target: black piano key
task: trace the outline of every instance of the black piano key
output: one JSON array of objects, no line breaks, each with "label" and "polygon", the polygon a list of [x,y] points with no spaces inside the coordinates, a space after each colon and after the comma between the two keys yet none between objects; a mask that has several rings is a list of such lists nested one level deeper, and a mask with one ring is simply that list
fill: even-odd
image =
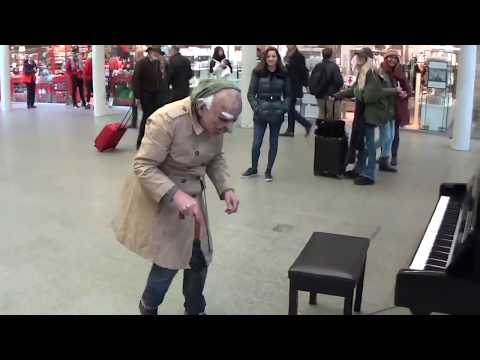
[{"label": "black piano key", "polygon": [[427,265],[432,265],[437,266],[441,268],[446,268],[446,262],[438,261],[439,260],[428,259],[427,261]]},{"label": "black piano key", "polygon": [[425,270],[436,271],[444,271],[444,269],[429,265],[426,265],[425,268]]},{"label": "black piano key", "polygon": [[438,240],[434,242],[434,247],[435,245],[442,246],[450,248],[452,243],[451,241],[442,240]]},{"label": "black piano key", "polygon": [[440,252],[447,253],[447,255],[450,251],[451,247],[448,247],[435,245],[432,248],[432,252]]},{"label": "black piano key", "polygon": [[448,253],[440,252],[436,251],[432,251],[430,254],[429,258],[443,260],[443,261],[447,261],[449,256]]}]

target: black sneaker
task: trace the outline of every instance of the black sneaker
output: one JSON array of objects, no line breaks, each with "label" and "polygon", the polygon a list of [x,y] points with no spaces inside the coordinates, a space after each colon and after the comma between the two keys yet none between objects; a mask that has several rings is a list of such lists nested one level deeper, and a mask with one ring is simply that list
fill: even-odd
[{"label": "black sneaker", "polygon": [[158,308],[152,308],[145,306],[142,300],[140,300],[139,305],[139,310],[141,315],[158,315]]},{"label": "black sneaker", "polygon": [[279,136],[286,137],[294,137],[294,133],[289,131],[286,131],[286,132],[279,134]]},{"label": "black sneaker", "polygon": [[265,174],[264,180],[267,182],[272,182],[273,180],[273,176],[272,178],[271,172],[267,171]]},{"label": "black sneaker", "polygon": [[242,178],[246,178],[253,177],[257,176],[257,170],[255,169],[250,168],[246,170],[241,176]]},{"label": "black sneaker", "polygon": [[305,137],[308,137],[310,135],[312,127],[314,126],[310,124],[311,125],[306,128],[306,132]]},{"label": "black sneaker", "polygon": [[350,179],[354,179],[358,177],[360,175],[357,172],[353,170],[349,170],[344,173],[344,177]]},{"label": "black sneaker", "polygon": [[376,182],[375,181],[363,176],[359,176],[354,180],[354,184],[357,185],[372,185]]},{"label": "black sneaker", "polygon": [[397,169],[389,165],[389,157],[379,158],[379,169],[380,171],[391,172],[397,172]]}]

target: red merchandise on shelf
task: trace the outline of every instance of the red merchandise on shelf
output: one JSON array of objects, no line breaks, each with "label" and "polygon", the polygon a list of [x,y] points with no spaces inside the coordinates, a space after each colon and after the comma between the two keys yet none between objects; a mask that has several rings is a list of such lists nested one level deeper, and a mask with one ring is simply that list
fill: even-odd
[{"label": "red merchandise on shelf", "polygon": [[14,102],[26,102],[27,98],[27,89],[25,84],[23,80],[23,76],[21,75],[11,75],[11,100]]}]

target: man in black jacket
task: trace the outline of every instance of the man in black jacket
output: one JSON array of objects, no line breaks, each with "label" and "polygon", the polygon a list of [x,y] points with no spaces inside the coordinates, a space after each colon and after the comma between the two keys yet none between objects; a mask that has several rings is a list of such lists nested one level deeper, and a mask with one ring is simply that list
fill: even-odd
[{"label": "man in black jacket", "polygon": [[[310,79],[310,93],[316,97],[319,110],[319,119],[332,120],[337,120],[341,119],[341,101],[334,102],[328,99],[329,97],[338,92],[343,86],[344,82],[338,65],[334,62],[331,59],[333,52],[331,48],[325,48],[322,52],[323,58],[322,62],[316,65],[312,72]],[[331,113],[335,110],[333,114]]]},{"label": "man in black jacket", "polygon": [[149,116],[159,108],[168,103],[169,99],[169,93],[166,69],[162,60],[164,54],[159,47],[150,47],[146,50],[149,55],[136,63],[132,81],[132,85],[135,98],[135,102],[137,106],[141,106],[143,113],[142,121],[140,125],[137,143],[137,149],[139,148],[144,135],[146,121]]},{"label": "man in black jacket", "polygon": [[190,95],[190,89],[189,80],[193,77],[193,73],[190,62],[187,58],[180,54],[179,46],[172,46],[170,54],[169,71],[169,78],[168,82],[172,87],[172,96],[171,100],[172,102],[186,98]]},{"label": "man in black jacket", "polygon": [[297,121],[306,129],[306,136],[308,136],[313,125],[303,117],[295,108],[298,99],[303,99],[303,86],[308,86],[308,69],[307,69],[304,55],[297,49],[296,45],[287,45],[287,53],[285,60],[290,82],[291,100],[289,104],[288,119],[288,127],[285,133],[280,134],[280,136],[294,137],[295,121]]}]

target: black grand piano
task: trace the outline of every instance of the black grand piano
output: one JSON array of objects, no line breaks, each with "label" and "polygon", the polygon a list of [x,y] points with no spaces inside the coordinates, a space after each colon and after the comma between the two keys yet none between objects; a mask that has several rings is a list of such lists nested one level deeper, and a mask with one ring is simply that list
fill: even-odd
[{"label": "black grand piano", "polygon": [[396,278],[395,301],[396,306],[409,308],[413,314],[423,315],[432,313],[459,314],[480,314],[480,174],[479,170],[468,183],[443,183],[440,187],[440,196],[428,225],[408,267],[399,271]]}]

